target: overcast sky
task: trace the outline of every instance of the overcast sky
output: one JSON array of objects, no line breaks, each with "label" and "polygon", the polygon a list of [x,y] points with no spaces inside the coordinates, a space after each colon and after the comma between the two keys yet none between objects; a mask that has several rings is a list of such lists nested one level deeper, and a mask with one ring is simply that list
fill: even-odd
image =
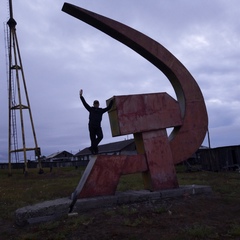
[{"label": "overcast sky", "polygon": [[[64,1],[57,0],[53,1],[41,0],[31,1],[27,0],[13,1],[13,8],[14,18],[17,23],[17,34],[38,143],[42,151],[42,155],[47,156],[55,152],[66,150],[74,154],[91,144],[88,135],[88,113],[82,105],[79,99],[79,89],[83,88],[86,101],[91,105],[94,99],[98,99],[102,107],[106,106],[106,100],[115,95],[123,95],[141,93],[166,92],[175,98],[175,94],[171,85],[165,76],[157,69],[139,55],[124,45],[96,29],[73,17],[61,11]],[[200,87],[204,96],[208,112],[211,147],[227,146],[240,144],[240,37],[240,0],[154,0],[150,1],[142,0],[74,0],[69,3],[82,7],[121,22],[147,35],[157,41],[165,47],[184,64],[196,80]],[[4,36],[4,25],[9,19],[8,1],[2,1],[0,12],[1,28],[0,51],[0,102],[1,110],[0,133],[0,162],[7,161],[8,143],[8,108],[7,75]],[[133,136],[112,137],[107,113],[102,122],[104,137],[102,144],[126,139]],[[30,134],[27,141],[28,147],[34,147]],[[28,158],[33,159],[34,153],[29,153]],[[202,144],[208,146],[207,137]]]}]

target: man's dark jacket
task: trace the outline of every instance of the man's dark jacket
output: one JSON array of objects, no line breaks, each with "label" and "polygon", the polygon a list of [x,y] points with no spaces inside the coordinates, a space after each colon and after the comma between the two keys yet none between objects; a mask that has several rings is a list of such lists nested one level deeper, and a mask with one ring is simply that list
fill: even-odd
[{"label": "man's dark jacket", "polygon": [[105,108],[97,108],[89,106],[86,102],[83,96],[80,97],[80,98],[84,106],[89,112],[89,126],[92,127],[101,127],[102,115],[106,112],[111,109],[113,104],[113,100],[110,101],[109,105]]}]

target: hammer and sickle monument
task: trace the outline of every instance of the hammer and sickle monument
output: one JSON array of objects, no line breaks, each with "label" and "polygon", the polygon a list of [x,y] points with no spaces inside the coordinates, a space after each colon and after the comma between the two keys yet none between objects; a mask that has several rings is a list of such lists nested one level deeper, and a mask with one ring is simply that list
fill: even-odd
[{"label": "hammer and sickle monument", "polygon": [[[114,195],[120,178],[123,174],[142,173],[145,190],[146,189],[153,191],[168,189],[179,188],[174,165],[179,163],[189,158],[200,146],[206,134],[208,126],[208,120],[206,108],[203,96],[198,85],[192,76],[179,60],[160,44],[142,33],[135,30],[119,22],[81,8],[68,3],[64,3],[62,10],[76,18],[83,21],[105,33],[120,42],[124,44],[142,56],[164,73],[174,88],[177,97],[177,101],[171,97],[166,93],[157,93],[117,96],[113,96],[114,102],[113,108],[109,112],[110,123],[113,136],[117,136],[129,134],[133,134],[138,154],[129,156],[119,155],[98,155],[96,159],[90,161],[74,193],[74,198],[85,198],[99,196]],[[171,135],[167,135],[167,128],[173,128]]]}]

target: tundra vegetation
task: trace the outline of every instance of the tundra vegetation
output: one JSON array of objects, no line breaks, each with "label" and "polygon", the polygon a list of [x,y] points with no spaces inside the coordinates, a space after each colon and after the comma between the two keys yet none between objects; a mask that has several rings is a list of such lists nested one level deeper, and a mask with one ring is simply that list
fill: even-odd
[{"label": "tundra vegetation", "polygon": [[[212,187],[213,193],[209,195],[185,195],[176,199],[166,199],[159,201],[155,201],[125,205],[121,205],[109,208],[95,209],[79,214],[75,217],[70,218],[66,216],[55,221],[29,225],[22,227],[16,226],[14,222],[14,213],[16,209],[40,202],[69,196],[74,190],[77,185],[85,168],[54,168],[50,173],[49,169],[44,169],[44,174],[39,175],[36,169],[29,169],[29,174],[25,177],[21,169],[13,170],[12,177],[8,177],[8,171],[0,168],[0,239],[17,239],[21,240],[34,239],[124,239],[166,239],[170,240],[193,239],[240,239],[240,172],[210,172],[204,171],[186,172],[185,166],[181,165],[176,167],[178,179],[180,185],[208,185]],[[132,174],[121,177],[117,191],[136,190],[143,189],[141,174]]]}]

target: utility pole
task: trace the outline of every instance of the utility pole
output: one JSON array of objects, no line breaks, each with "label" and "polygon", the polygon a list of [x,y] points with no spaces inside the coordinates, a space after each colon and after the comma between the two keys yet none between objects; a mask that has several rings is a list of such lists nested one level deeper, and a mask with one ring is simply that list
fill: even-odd
[{"label": "utility pole", "polygon": [[[17,36],[16,31],[16,27],[17,23],[13,17],[12,0],[9,0],[9,5],[10,17],[7,23],[9,28],[7,39],[8,49],[8,94],[9,116],[9,123],[8,128],[9,132],[8,141],[8,154],[9,176],[12,176],[11,166],[13,153],[17,157],[19,152],[23,152],[24,168],[24,174],[27,175],[28,173],[28,168],[27,151],[35,151],[35,160],[37,157],[38,161],[39,173],[43,173],[41,162],[41,151],[38,145],[31,110],[23,68]],[[27,147],[25,132],[25,126],[24,117],[26,112],[28,112],[31,128],[34,145],[33,147]],[[19,149],[19,146],[17,132],[17,119],[19,119],[20,123],[21,139],[22,145]]]}]

